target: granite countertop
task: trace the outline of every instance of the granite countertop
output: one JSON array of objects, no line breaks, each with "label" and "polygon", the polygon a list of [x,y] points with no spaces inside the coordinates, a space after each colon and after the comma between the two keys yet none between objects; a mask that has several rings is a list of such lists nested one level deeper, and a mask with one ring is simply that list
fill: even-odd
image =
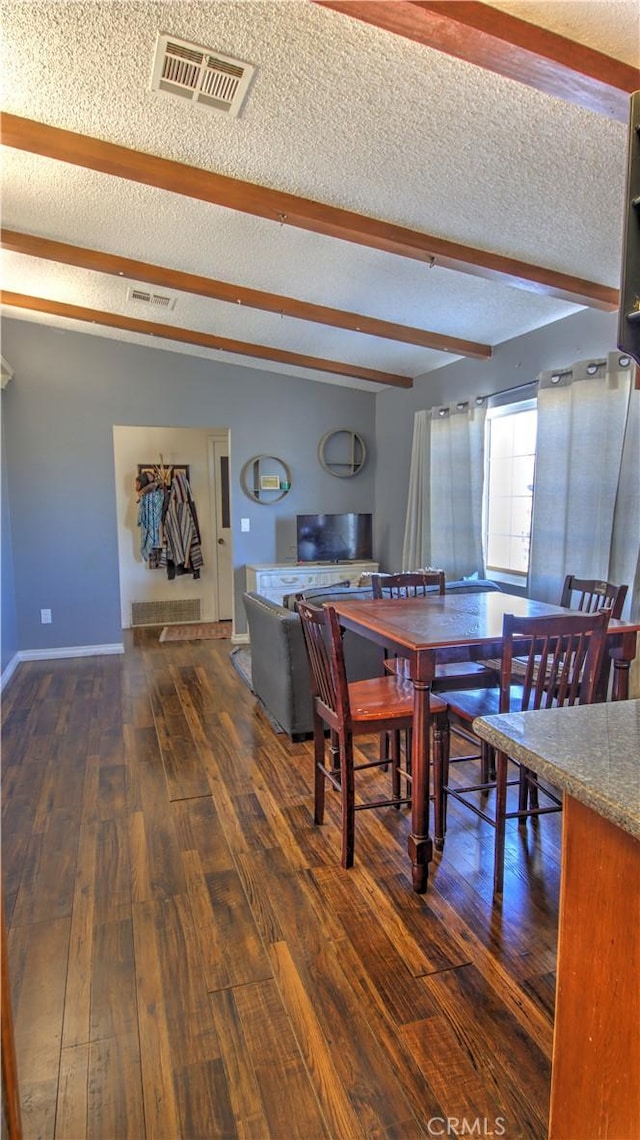
[{"label": "granite countertop", "polygon": [[508,713],[475,719],[473,729],[478,736],[532,769],[549,781],[640,840],[640,699],[583,706],[567,707],[521,713]]}]

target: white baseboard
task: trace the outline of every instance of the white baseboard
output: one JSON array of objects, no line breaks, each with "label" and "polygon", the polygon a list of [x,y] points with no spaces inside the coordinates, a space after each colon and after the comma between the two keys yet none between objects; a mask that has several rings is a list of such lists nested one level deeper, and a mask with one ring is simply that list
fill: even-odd
[{"label": "white baseboard", "polygon": [[16,653],[8,664],[0,677],[0,693],[2,691],[12,676],[20,662],[19,654]]},{"label": "white baseboard", "polygon": [[250,641],[248,632],[244,633],[234,633],[231,638],[232,644],[235,645],[240,645],[249,644],[249,640]]},{"label": "white baseboard", "polygon": [[75,646],[67,647],[58,647],[46,649],[28,650],[19,651],[17,655],[18,661],[47,660],[53,659],[83,657],[119,654],[124,653],[124,643],[113,643],[111,644]]},{"label": "white baseboard", "polygon": [[58,647],[49,649],[29,650],[18,651],[11,660],[0,677],[0,694],[12,677],[19,664],[26,661],[45,660],[118,654],[124,653],[124,646],[121,642],[112,644],[65,647]]}]

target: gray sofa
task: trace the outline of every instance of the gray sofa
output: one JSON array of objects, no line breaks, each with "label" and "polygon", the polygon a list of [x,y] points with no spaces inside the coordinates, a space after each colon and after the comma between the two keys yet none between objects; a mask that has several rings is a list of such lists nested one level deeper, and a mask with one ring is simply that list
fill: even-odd
[{"label": "gray sofa", "polygon": [[[312,733],[312,712],[309,673],[300,619],[295,611],[295,595],[287,595],[282,606],[254,592],[246,592],[243,596],[251,647],[252,690],[271,716],[293,740],[305,739]],[[352,681],[378,675],[382,669],[382,650],[371,641],[347,631],[344,643],[348,678]],[[311,602],[317,604],[333,600],[352,600],[372,598],[370,586],[352,587],[347,584],[310,589],[302,595]],[[447,583],[447,592],[474,592],[500,589],[496,584],[485,580],[472,579]]]},{"label": "gray sofa", "polygon": [[[289,595],[285,605],[278,605],[260,594],[248,592],[243,595],[251,646],[252,685],[255,694],[273,718],[292,739],[304,739],[312,733],[312,713],[309,672],[300,619],[294,609],[295,595]],[[382,670],[382,654],[380,648],[363,638],[347,632],[345,636],[345,655],[349,680],[356,680],[374,676]],[[308,590],[304,596],[316,604],[337,599],[372,598],[371,588],[327,587]]]}]

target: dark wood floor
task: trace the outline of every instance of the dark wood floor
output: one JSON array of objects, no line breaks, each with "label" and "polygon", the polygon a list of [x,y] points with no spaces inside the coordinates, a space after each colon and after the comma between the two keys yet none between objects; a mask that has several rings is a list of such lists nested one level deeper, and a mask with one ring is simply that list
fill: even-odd
[{"label": "dark wood floor", "polygon": [[25,1137],[190,1140],[239,1137],[263,1140],[430,1137],[451,1134],[546,1137],[550,1075],[561,816],[547,816],[525,834],[509,833],[504,906],[491,904],[492,830],[452,804],[445,854],[433,863],[426,895],[412,893],[406,853],[408,813],[391,809],[357,815],[356,867],[341,871],[334,795],[325,827],[314,827],[311,817],[311,746],[275,734],[229,662],[230,641],[158,644],[157,630],[131,636],[124,656],[22,663],[3,694],[3,882]]}]

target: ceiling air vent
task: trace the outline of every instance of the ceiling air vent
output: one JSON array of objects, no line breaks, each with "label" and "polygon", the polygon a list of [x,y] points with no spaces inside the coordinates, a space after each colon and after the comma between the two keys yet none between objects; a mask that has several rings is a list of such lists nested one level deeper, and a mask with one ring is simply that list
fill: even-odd
[{"label": "ceiling air vent", "polygon": [[151,86],[154,91],[200,104],[236,117],[239,113],[255,69],[252,65],[226,56],[213,50],[179,40],[167,35],[158,35]]},{"label": "ceiling air vent", "polygon": [[127,292],[127,301],[137,306],[144,306],[158,310],[171,311],[175,306],[176,298],[168,295],[157,294],[141,288],[130,287]]}]

